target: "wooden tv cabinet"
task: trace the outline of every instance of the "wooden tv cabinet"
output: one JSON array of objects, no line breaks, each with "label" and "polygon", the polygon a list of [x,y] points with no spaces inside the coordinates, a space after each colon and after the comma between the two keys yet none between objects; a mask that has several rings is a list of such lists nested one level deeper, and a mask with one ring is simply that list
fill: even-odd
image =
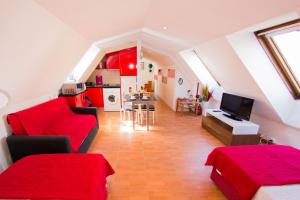
[{"label": "wooden tv cabinet", "polygon": [[242,145],[259,144],[259,135],[258,133],[259,125],[253,123],[249,121],[237,121],[224,116],[224,112],[214,112],[214,109],[207,109],[202,119],[202,127],[204,128],[213,135],[226,145]]}]

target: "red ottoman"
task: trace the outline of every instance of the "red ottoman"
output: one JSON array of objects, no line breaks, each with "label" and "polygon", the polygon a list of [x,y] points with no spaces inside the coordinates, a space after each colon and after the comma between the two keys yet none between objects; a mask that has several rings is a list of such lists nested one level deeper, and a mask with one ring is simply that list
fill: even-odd
[{"label": "red ottoman", "polygon": [[34,155],[28,156],[16,162],[0,175],[0,199],[50,199],[79,200],[105,200],[107,196],[106,183],[106,177],[110,175],[114,174],[114,170],[103,156],[99,154],[45,154],[41,155]]}]

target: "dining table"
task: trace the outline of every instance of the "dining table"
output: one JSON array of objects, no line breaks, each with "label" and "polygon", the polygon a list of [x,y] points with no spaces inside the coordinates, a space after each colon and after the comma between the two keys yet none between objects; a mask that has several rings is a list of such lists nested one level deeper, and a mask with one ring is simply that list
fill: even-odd
[{"label": "dining table", "polygon": [[[137,97],[133,98],[131,97],[133,96],[125,98],[124,102],[131,102],[132,104],[132,108],[134,108],[134,106],[139,104],[146,105],[146,121],[147,131],[149,131],[149,106],[154,104],[156,102],[156,98],[153,96],[148,97],[144,96],[144,98]],[[133,130],[135,130],[135,113],[133,110],[132,115]]]}]

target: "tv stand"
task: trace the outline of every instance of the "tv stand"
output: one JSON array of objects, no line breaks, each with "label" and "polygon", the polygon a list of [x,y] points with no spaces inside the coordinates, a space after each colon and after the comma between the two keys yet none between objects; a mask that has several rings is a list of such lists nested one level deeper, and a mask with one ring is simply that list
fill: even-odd
[{"label": "tv stand", "polygon": [[214,112],[213,109],[208,109],[202,117],[202,127],[204,128],[213,135],[226,145],[241,145],[258,144],[260,138],[258,133],[259,125],[256,124],[249,121],[244,121],[246,120],[239,121],[229,118],[227,113],[221,112]]},{"label": "tv stand", "polygon": [[239,118],[234,115],[229,114],[225,113],[223,113],[223,115],[234,120],[238,121],[242,121],[243,120]]}]

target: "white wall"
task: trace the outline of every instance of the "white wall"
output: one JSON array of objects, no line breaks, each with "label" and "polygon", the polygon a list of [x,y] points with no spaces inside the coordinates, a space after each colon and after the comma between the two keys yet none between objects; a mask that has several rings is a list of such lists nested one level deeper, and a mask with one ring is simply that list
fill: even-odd
[{"label": "white wall", "polygon": [[[168,69],[175,69],[175,78],[168,78],[168,80],[167,84],[162,83],[162,76],[158,76],[158,80],[156,81],[155,82],[155,92],[158,97],[166,103],[168,107],[172,109],[174,112],[176,109],[176,101],[178,97],[187,97],[187,90],[191,90],[193,95],[196,93],[197,83],[199,81],[195,75],[183,60],[179,54],[172,54],[172,57],[169,55],[176,64],[167,66],[165,66],[161,64],[156,64],[160,61],[159,60],[151,61],[154,65],[154,74],[158,74],[158,68],[162,69],[163,71],[162,72],[164,76],[167,76]],[[178,84],[178,79],[180,78],[184,79],[183,80],[183,84],[181,85]],[[201,88],[199,88],[199,91],[201,91]]]},{"label": "white wall", "polygon": [[[139,88],[145,84],[149,81],[154,81],[155,68],[154,65],[158,65],[156,63],[150,60],[144,58],[143,60],[144,64],[144,68],[143,70],[141,65],[138,65],[137,74],[137,87]],[[153,64],[152,72],[149,72],[149,68],[148,66],[150,63]]]},{"label": "white wall", "polygon": [[[176,69],[175,66],[158,66],[156,70],[156,74],[158,74],[158,69],[161,69],[162,71],[162,75],[159,75],[157,81],[155,81],[156,88],[156,92],[157,96],[167,104],[170,109],[174,110],[174,101],[176,89],[176,85],[175,78],[170,78],[166,76],[168,75],[168,69]],[[162,78],[163,76],[167,77],[167,82],[167,84],[163,83],[162,82]]]},{"label": "white wall", "polygon": [[297,148],[300,148],[300,130],[286,125],[282,123],[274,121],[264,117],[257,115],[252,115],[251,120],[254,122],[259,124],[260,126],[259,132],[261,133],[264,138],[269,139],[273,139],[274,142],[278,144],[291,145]]},{"label": "white wall", "polygon": [[[300,107],[294,107],[291,112],[290,106],[296,106],[295,103],[291,102],[292,98],[278,77],[278,74],[274,74],[274,68],[266,58],[264,53],[253,34],[249,32],[241,31],[241,33],[233,34],[227,37],[226,36],[220,37],[197,46],[197,51],[212,73],[221,84],[227,92],[250,97],[255,99],[255,103],[251,120],[259,124],[260,128],[259,132],[268,138],[272,138],[276,143],[296,146],[300,148],[300,130],[282,122],[292,118],[298,118],[295,122],[299,120],[299,114],[295,113]],[[277,106],[281,109],[276,110]]]},{"label": "white wall", "polygon": [[120,84],[120,70],[101,69],[100,69],[95,69],[88,79],[89,83],[90,82],[96,83],[96,76],[102,76],[103,84]]},{"label": "white wall", "polygon": [[266,117],[275,120],[280,120],[280,119],[270,104],[262,91],[258,86],[253,78],[249,73],[233,49],[230,45],[225,37],[221,37],[214,40],[205,43],[198,46],[197,50],[203,61],[205,63],[209,70],[220,83],[221,85],[227,92],[248,97],[256,99],[254,105],[253,112]]},{"label": "white wall", "polygon": [[45,10],[33,1],[29,0],[24,1],[16,0],[1,0],[0,17],[0,78],[0,87],[10,95],[11,99],[8,106],[1,114],[0,132],[0,136],[2,143],[0,153],[0,161],[2,166],[7,167],[8,163],[8,156],[5,150],[4,139],[10,132],[5,125],[5,114],[19,110],[46,100],[57,95],[58,90],[68,75],[90,45],[88,41]]},{"label": "white wall", "polygon": [[[190,90],[191,90],[192,94],[195,95],[196,95],[197,85],[198,81],[200,84],[200,82],[195,75],[196,74],[190,75],[189,76],[189,72],[191,72],[191,69],[183,62],[182,58],[178,56],[176,60],[176,72],[175,81],[176,91],[175,96],[173,102],[173,108],[176,109],[176,102],[177,98],[184,98],[184,97],[188,98],[187,91]],[[202,88],[203,88],[201,84],[199,85],[198,94],[201,94]],[[183,79],[183,84],[181,85],[178,84],[178,79],[181,78]]]}]

